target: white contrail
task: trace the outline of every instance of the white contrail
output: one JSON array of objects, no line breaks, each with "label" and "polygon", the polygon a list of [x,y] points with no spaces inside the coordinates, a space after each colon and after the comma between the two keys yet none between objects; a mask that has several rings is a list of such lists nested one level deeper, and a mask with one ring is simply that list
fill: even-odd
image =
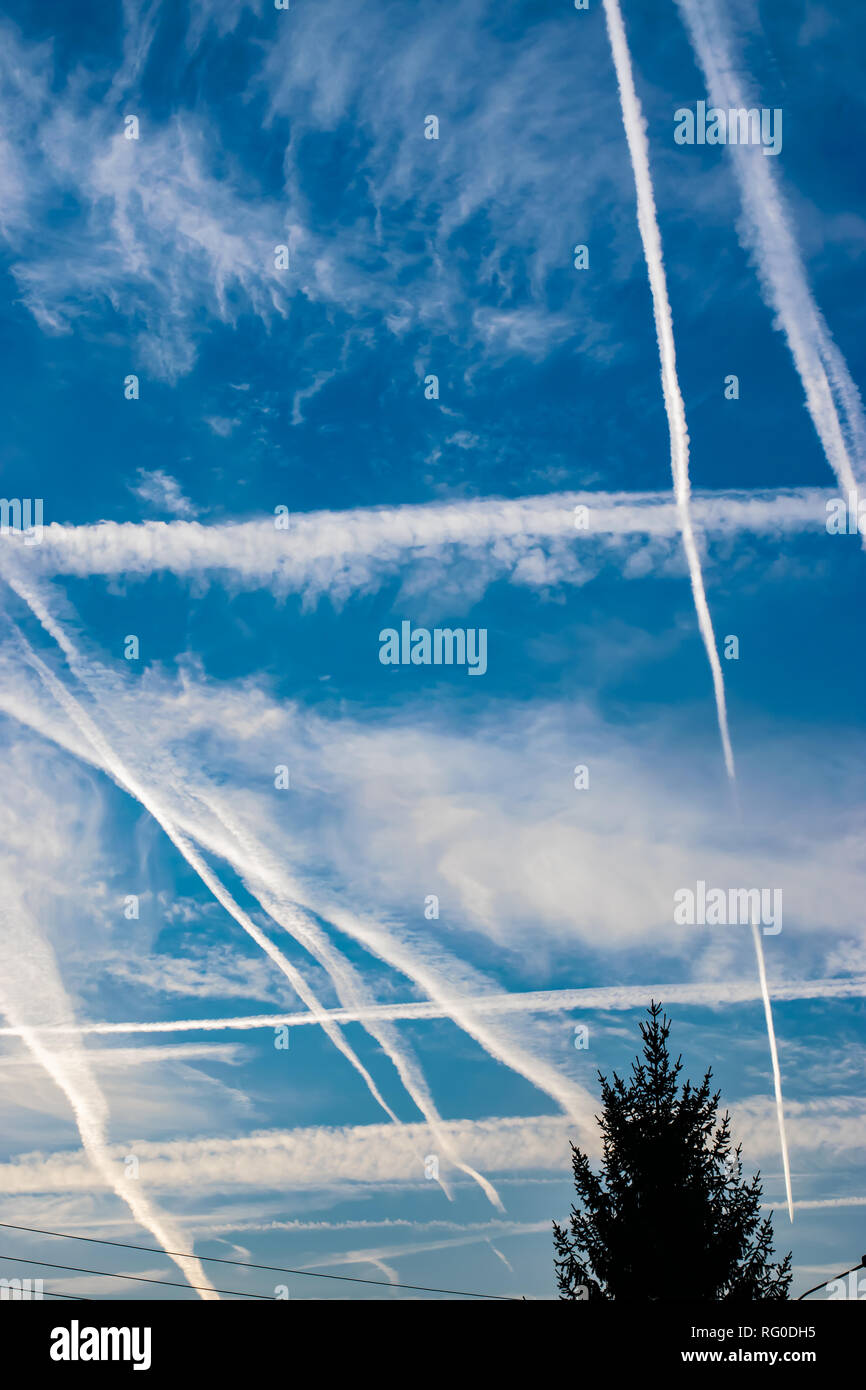
[{"label": "white contrail", "polygon": [[[796,1204],[797,1210],[849,1207],[866,1205],[866,1196],[854,1195],[847,1197],[817,1200],[799,1200]],[[771,1203],[764,1203],[763,1206],[770,1207]]]},{"label": "white contrail", "polygon": [[224,803],[216,802],[211,808],[237,846],[233,862],[245,885],[268,915],[299,941],[327,971],[342,1002],[349,998],[367,1030],[382,1047],[392,1062],[406,1091],[427,1120],[433,1135],[445,1155],[480,1186],[492,1204],[502,1210],[502,1202],[495,1188],[479,1171],[463,1162],[447,1135],[425,1078],[413,1054],[401,1041],[390,1023],[364,1014],[370,998],[356,968],[334,947],[309,914],[300,910],[297,903],[283,893],[273,891],[271,885],[279,875],[279,865],[253,837],[249,836],[242,824]]},{"label": "white contrail", "polygon": [[214,814],[231,839],[231,843],[211,841],[211,848],[229,862],[265,912],[296,939],[327,971],[342,1002],[349,1000],[358,1018],[390,1058],[407,1092],[426,1119],[443,1153],[481,1187],[493,1205],[502,1208],[501,1199],[492,1184],[479,1172],[463,1163],[445,1131],[425,1078],[412,1053],[402,1044],[390,1023],[366,1012],[369,996],[355,968],[329,940],[308,912],[302,910],[296,900],[280,888],[280,868],[275,858],[248,832],[235,814],[212,793],[210,798],[184,788],[184,793]]},{"label": "white contrail", "polygon": [[420,954],[416,943],[403,940],[374,920],[346,910],[338,901],[321,900],[316,909],[336,928],[362,945],[379,959],[402,973],[442,1007],[449,1017],[481,1046],[489,1055],[525,1077],[534,1086],[550,1095],[577,1123],[590,1125],[594,1118],[594,1100],[586,1089],[566,1076],[559,1069],[520,1045],[505,1031],[494,1028],[475,1007],[470,991],[459,988],[460,963],[439,947],[439,963]]},{"label": "white contrail", "polygon": [[[502,577],[518,581],[527,557],[542,550],[565,579],[580,573],[582,560],[609,550],[617,560],[630,539],[665,556],[681,532],[677,508],[669,492],[557,492],[508,500],[493,498],[293,513],[289,531],[275,529],[273,516],[213,525],[190,521],[101,522],[74,526],[53,522],[43,527],[38,544],[30,545],[26,534],[11,530],[0,536],[0,550],[16,556],[30,576],[143,576],[158,572],[227,583],[233,586],[317,595],[328,592],[341,601],[353,593],[379,587],[420,552],[428,563],[446,564],[455,550],[471,554],[475,568],[491,582]],[[692,515],[704,535],[724,540],[746,532],[776,540],[825,527],[827,494],[816,488],[695,491],[690,498]],[[575,529],[576,506],[586,508],[586,529]]]},{"label": "white contrail", "polygon": [[[370,951],[414,981],[454,1020],[494,1057],[526,1076],[532,1083],[551,1094],[565,1110],[580,1122],[588,1121],[592,1105],[586,1092],[544,1061],[516,1045],[513,1039],[490,1027],[465,991],[455,987],[455,971],[447,960],[440,969],[419,958],[417,947],[409,948],[375,923],[363,920],[337,906],[310,901],[300,887],[288,879],[284,869],[267,862],[257,841],[243,846],[209,834],[196,823],[185,827],[185,836],[191,834],[203,846],[229,862],[260,900],[270,894],[297,910],[299,903],[331,921],[334,926],[362,943]],[[59,640],[75,668],[76,654],[63,633],[36,598],[17,588],[49,631]],[[191,791],[190,797],[213,809],[205,795]],[[265,910],[274,914],[274,901],[264,901]]]},{"label": "white contrail", "polygon": [[752,930],[758,963],[761,991],[769,1040],[773,1074],[776,1105],[780,1137],[789,1219],[793,1222],[793,1201],[789,1158],[784,1115],[780,1070],[771,1003],[767,982],[762,941],[758,924],[753,919]]},{"label": "white contrail", "polygon": [[[215,838],[205,827],[196,824],[187,828],[200,844],[226,859],[269,911],[276,901],[303,907],[326,921],[414,983],[490,1055],[521,1074],[534,1085],[546,1092],[581,1124],[593,1115],[593,1102],[589,1093],[548,1063],[519,1046],[512,1037],[491,1027],[473,1007],[472,990],[459,987],[461,963],[440,948],[438,964],[420,952],[416,943],[403,941],[376,921],[345,910],[341,904],[309,891],[303,883],[289,875],[284,865],[267,854],[257,839],[245,831],[243,844],[236,839]],[[201,790],[195,797],[213,811],[218,798]]]},{"label": "white contrail", "polygon": [[[14,985],[24,968],[28,995],[39,999],[40,1012],[52,1008],[68,1015],[70,1008],[50,948],[32,931],[22,945],[24,964],[17,967],[5,956],[1,996],[3,1010],[15,1025],[13,1030],[24,1042],[31,1054],[64,1094],[72,1110],[85,1154],[104,1182],[126,1205],[139,1225],[150,1232],[167,1253],[183,1249],[184,1237],[146,1196],[137,1178],[120,1179],[117,1160],[110,1156],[106,1138],[107,1106],[81,1046],[59,1054],[47,1045],[43,1032],[24,1021]],[[199,1260],[195,1256],[169,1255],[204,1300],[219,1300]],[[76,1037],[78,1030],[72,1025],[62,1028],[65,1034]],[[4,908],[2,918],[8,923],[11,914]],[[8,926],[3,939],[9,936]]]},{"label": "white contrail", "polygon": [[[588,987],[464,997],[464,1001],[476,1014],[553,1013],[579,1010],[622,1011],[642,1008],[651,997],[665,1002],[703,1005],[715,1007],[752,1001],[763,997],[760,982],[744,980],[724,982],[664,983],[647,986]],[[66,1032],[89,1035],[165,1034],[201,1031],[242,1031],[318,1025],[320,1020],[311,1012],[285,1012],[269,1014],[145,1021],[102,1022],[36,1026],[32,1033],[62,1034]],[[327,1010],[336,1025],[374,1020],[419,1021],[451,1018],[449,1010],[441,1004],[427,1000]],[[866,977],[841,977],[776,983],[773,990],[777,1000],[861,998],[866,994]],[[19,1036],[21,1029],[0,1027],[0,1036]]]},{"label": "white contrail", "polygon": [[[301,903],[362,944],[382,961],[400,971],[441,1006],[443,1013],[470,1035],[494,1058],[523,1075],[535,1086],[549,1095],[580,1124],[592,1125],[594,1102],[589,1092],[550,1064],[518,1045],[511,1037],[483,1023],[481,1017],[464,998],[472,994],[472,988],[461,990],[455,983],[460,974],[460,962],[440,951],[441,960],[438,967],[420,958],[416,946],[409,947],[396,940],[375,922],[363,922],[338,908],[313,902],[292,883],[296,903]],[[249,869],[235,847],[223,838],[210,837],[204,828],[197,824],[185,829],[185,834],[213,853],[224,858],[241,876]],[[83,747],[62,737],[62,731],[40,724],[40,732],[73,755],[85,759],[118,781],[111,765],[90,741]],[[13,710],[9,713],[26,721],[27,710]],[[282,876],[274,891],[285,891]],[[68,647],[68,639],[61,633],[60,642]],[[56,632],[57,626],[49,617],[48,621]],[[36,601],[31,601],[38,616]]]},{"label": "white contrail", "polygon": [[[283,959],[277,948],[244,914],[190,844],[190,837],[226,859],[243,878],[255,878],[257,890],[268,885],[277,898],[288,899],[296,911],[300,905],[328,919],[338,930],[360,942],[383,962],[399,970],[445,1008],[449,1017],[495,1058],[519,1073],[558,1102],[578,1122],[587,1124],[594,1114],[592,1099],[586,1089],[564,1076],[558,1069],[518,1045],[513,1039],[491,1028],[468,1006],[454,984],[454,959],[444,957],[441,969],[419,958],[417,951],[396,940],[377,923],[344,911],[338,904],[322,906],[309,900],[298,884],[288,878],[283,867],[264,862],[259,844],[255,841],[252,865],[237,842],[207,835],[201,826],[187,827],[185,834],[171,821],[163,807],[154,810],[153,796],[143,791],[108,746],[106,740],[68,691],[32,653],[59,704],[71,700],[73,720],[86,719],[85,735],[98,755],[95,761],[149,810],[221,903],[275,960]],[[73,670],[81,673],[81,661],[73,644],[33,589],[7,570],[5,578],[63,650]],[[486,1180],[472,1169],[473,1178],[484,1187]],[[498,1194],[492,1189],[486,1194],[499,1206]],[[374,1090],[374,1094],[393,1120],[394,1116]],[[208,806],[206,798],[199,792],[194,798]],[[326,1018],[322,1026],[332,1027]]]},{"label": "white contrail", "polygon": [[732,784],[735,780],[735,768],[728,727],[724,683],[690,514],[689,441],[684,405],[677,376],[674,334],[650,169],[645,124],[634,83],[628,46],[618,0],[604,0],[604,9],[620,95],[623,122],[630,154],[636,191],[638,222],[648,273],[660,359],[662,387],[670,437],[675,500],[699,626],[711,670],[720,733],[726,769]]},{"label": "white contrail", "polygon": [[116,756],[101,731],[75,698],[40,659],[22,633],[17,633],[28,661],[59,705],[93,747],[100,764],[120,787],[138,800],[160,825],[168,837],[221,905],[268,955],[287,978],[298,995],[318,1019],[331,1040],[363,1078],[374,1099],[395,1123],[400,1122],[380,1094],[368,1071],[334,1025],[301,974],[265,934],[240,907],[186,837],[173,824],[164,810],[127,770]]},{"label": "white contrail", "polygon": [[[257,1131],[237,1137],[201,1137],[194,1139],[137,1141],[135,1153],[161,1189],[178,1194],[231,1193],[233,1189],[253,1191],[340,1188],[358,1189],[358,1184],[405,1184],[417,1190],[429,1188],[417,1159],[418,1146],[430,1143],[427,1122],[421,1121],[399,1128],[387,1122],[344,1126],[314,1126],[277,1131]],[[568,1172],[569,1118],[549,1113],[445,1122],[455,1144],[475,1163],[506,1175]],[[72,1152],[32,1153],[0,1164],[0,1194],[10,1201],[31,1194],[92,1193],[92,1175],[87,1157],[78,1149]],[[587,1145],[594,1154],[599,1148],[596,1125]]]},{"label": "white contrail", "polygon": [[[863,485],[862,467],[866,445],[866,422],[858,389],[812,295],[772,160],[759,155],[758,151],[735,143],[730,150],[733,170],[739,185],[744,213],[743,231],[755,260],[765,299],[777,314],[803,386],[807,407],[831,468],[846,493]],[[708,0],[676,0],[714,105],[727,109],[747,107],[719,10]]]},{"label": "white contrail", "polygon": [[[452,1020],[479,1043],[492,1057],[525,1076],[533,1085],[546,1092],[580,1123],[586,1121],[593,1115],[593,1102],[588,1092],[551,1065],[518,1045],[512,1038],[487,1024],[473,1007],[469,992],[459,987],[460,963],[441,950],[438,966],[420,953],[416,943],[408,944],[374,921],[345,910],[342,905],[309,893],[304,885],[289,875],[284,866],[273,861],[253,838],[248,836],[249,851],[235,840],[214,837],[205,826],[187,826],[199,843],[224,858],[255,893],[265,892],[265,911],[272,899],[286,901],[316,914],[417,985]],[[210,804],[203,791],[196,796],[205,804]]]},{"label": "white contrail", "polygon": [[[347,1250],[328,1254],[306,1263],[303,1268],[310,1271],[355,1264],[367,1264],[389,1268],[385,1261],[418,1254],[435,1252],[475,1244],[490,1244],[492,1250],[513,1274],[513,1268],[505,1257],[492,1246],[489,1235],[481,1231],[468,1231],[458,1235],[423,1241],[370,1249]],[[522,1223],[501,1232],[501,1236],[549,1233],[550,1227],[549,1222]]]},{"label": "white contrail", "polygon": [[[286,975],[299,997],[305,1002],[330,1039],[361,1075],[375,1100],[396,1125],[402,1123],[384,1099],[370,1075],[301,974],[238,904],[183,832],[174,824],[166,811],[120,760],[105,736],[75,698],[38,657],[21,632],[17,632],[29,662],[52,695],[95,749],[107,773],[146,808],[220,903]],[[407,1092],[423,1114],[445,1157],[478,1183],[492,1204],[502,1209],[501,1199],[493,1186],[478,1170],[463,1163],[448,1137],[419,1066],[387,1027],[370,1027],[392,1061]],[[313,923],[293,904],[279,906],[276,918],[268,906],[264,909],[323,963],[337,986],[349,983],[350,968],[316,931]],[[64,652],[74,669],[80,670],[82,664],[73,644],[34,591],[7,574],[7,582],[30,608]],[[451,1193],[444,1175],[437,1175],[437,1180],[450,1200]]]},{"label": "white contrail", "polygon": [[[441,960],[438,966],[420,958],[416,947],[402,944],[375,922],[361,920],[339,908],[311,901],[296,884],[285,885],[283,871],[273,889],[277,893],[287,892],[296,904],[301,904],[333,924],[340,931],[358,941],[385,963],[401,972],[441,1006],[442,1012],[478,1042],[492,1057],[525,1076],[529,1082],[549,1095],[580,1124],[591,1125],[595,1105],[589,1093],[552,1065],[518,1045],[509,1035],[492,1028],[464,999],[473,993],[455,983],[460,974],[460,963],[440,951]],[[187,837],[194,836],[199,844],[223,858],[242,876],[250,870],[241,853],[223,837],[212,837],[199,824],[185,828],[183,852],[189,863]],[[85,750],[61,738],[59,731],[40,726],[42,732],[74,755],[86,758],[128,789],[113,769],[111,764],[89,739]],[[163,824],[167,814],[162,809],[157,819]],[[25,597],[38,615],[36,601]],[[175,845],[181,832],[173,827]],[[61,633],[61,641],[68,648],[68,639]],[[57,631],[57,626],[49,616],[50,627]],[[26,719],[26,710],[15,716]]]},{"label": "white contrail", "polygon": [[[698,620],[712,673],[718,721],[726,768],[736,806],[736,773],[728,727],[724,682],[706,597],[689,508],[689,441],[684,404],[677,376],[673,326],[649,162],[649,152],[644,120],[635,89],[630,54],[618,0],[604,0],[604,8],[620,95],[623,120],[636,186],[639,228],[649,277],[662,373],[662,384],[671,442],[671,458],[676,500]],[[778,1124],[788,1195],[789,1218],[793,1221],[789,1162],[775,1034],[767,985],[762,941],[759,932],[753,932],[773,1066]]]}]

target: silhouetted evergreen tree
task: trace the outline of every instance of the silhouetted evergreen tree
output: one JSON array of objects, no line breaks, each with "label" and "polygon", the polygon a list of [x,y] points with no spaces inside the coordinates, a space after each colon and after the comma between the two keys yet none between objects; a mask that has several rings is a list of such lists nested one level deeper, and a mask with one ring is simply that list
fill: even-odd
[{"label": "silhouetted evergreen tree", "polygon": [[644,1062],[636,1057],[628,1084],[614,1073],[612,1085],[599,1073],[604,1110],[597,1119],[603,1135],[602,1173],[596,1177],[586,1156],[572,1144],[574,1182],[581,1209],[572,1207],[569,1231],[553,1223],[557,1278],[561,1299],[679,1300],[684,1299],[743,1301],[787,1299],[792,1276],[790,1252],[781,1263],[773,1263],[772,1216],[760,1220],[761,1175],[743,1181],[740,1145],[732,1153],[729,1114],[717,1122],[720,1092],[710,1093],[711,1069],[697,1089],[687,1080],[679,1091],[680,1058],[672,1065],[667,1046],[670,1023],[653,1001],[648,1023],[640,1023]]}]

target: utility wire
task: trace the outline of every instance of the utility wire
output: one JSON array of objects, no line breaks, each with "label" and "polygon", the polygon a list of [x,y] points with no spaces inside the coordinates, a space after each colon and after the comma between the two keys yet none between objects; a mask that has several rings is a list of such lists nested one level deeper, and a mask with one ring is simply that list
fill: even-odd
[{"label": "utility wire", "polygon": [[325,1273],[316,1271],[300,1270],[204,1255],[191,1255],[186,1252],[175,1252],[121,1242],[0,1222],[0,1228],[17,1230],[37,1234],[79,1240],[160,1255],[166,1254],[251,1269],[374,1285],[389,1288],[400,1288],[500,1301],[522,1301],[511,1296],[498,1295],[425,1286]]},{"label": "utility wire", "polygon": [[804,1299],[809,1294],[825,1286],[830,1283],[842,1278],[862,1267],[866,1266],[866,1256],[864,1256],[860,1263],[838,1275],[823,1281],[817,1285],[805,1291],[803,1294],[799,1295],[797,1301]]},{"label": "utility wire", "polygon": [[[0,1258],[22,1263],[103,1277],[128,1280],[181,1288],[189,1288],[211,1292],[211,1286],[201,1286],[159,1279],[70,1266],[22,1257],[16,1257],[0,1252]],[[212,1291],[240,1297],[274,1301],[271,1296],[234,1290],[214,1289]]]}]

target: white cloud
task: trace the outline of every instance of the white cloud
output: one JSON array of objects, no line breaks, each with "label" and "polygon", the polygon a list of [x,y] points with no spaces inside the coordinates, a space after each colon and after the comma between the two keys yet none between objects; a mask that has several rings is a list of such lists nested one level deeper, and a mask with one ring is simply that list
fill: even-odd
[{"label": "white cloud", "polygon": [[[475,0],[462,4],[460,25],[444,22],[437,10],[405,6],[397,23],[387,11],[371,12],[360,26],[354,5],[337,0],[326,6],[298,7],[289,24],[279,23],[248,94],[265,98],[270,127],[286,133],[285,188],[279,197],[265,192],[224,146],[218,128],[192,111],[178,111],[163,124],[144,113],[140,140],[124,139],[122,98],[140,81],[157,33],[158,11],[125,6],[124,58],[105,102],[92,105],[86,68],[66,80],[53,70],[51,49],[25,43],[7,23],[0,79],[2,223],[14,257],[13,271],[22,299],[46,333],[69,332],[95,309],[109,305],[137,321],[136,355],[145,371],[172,382],[193,368],[205,318],[232,325],[244,311],[268,325],[288,315],[293,296],[339,308],[358,322],[378,310],[383,325],[398,334],[419,326],[448,332],[454,342],[537,357],[569,336],[591,351],[616,352],[619,340],[606,315],[554,313],[548,306],[548,280],[568,262],[568,228],[596,215],[600,200],[617,202],[625,170],[610,155],[620,138],[602,108],[614,99],[605,82],[576,104],[573,63],[561,55],[567,20],[533,24],[519,47],[501,40],[486,27],[486,7]],[[357,176],[367,191],[354,220],[331,221],[309,202],[296,152],[306,132],[329,130],[341,119],[364,131],[365,153]],[[466,308],[466,268],[453,250],[454,236],[482,217],[494,229],[472,278],[505,303],[474,318]],[[220,37],[235,31],[244,5],[226,3],[192,10],[187,41],[194,52],[212,25]],[[63,199],[81,210],[62,246],[46,250],[35,232],[47,210]],[[580,181],[562,179],[562,149],[582,138],[587,108],[592,110],[596,138],[583,148]],[[424,104],[438,104],[444,128],[438,143],[423,139]],[[273,268],[276,244],[290,245],[293,269],[285,276]],[[399,206],[406,228],[383,237],[386,212]],[[525,277],[510,261],[514,243],[530,248]],[[627,239],[613,266],[634,257]],[[298,417],[305,389],[293,403]],[[363,79],[375,67],[376,83]]]},{"label": "white cloud", "polygon": [[223,438],[229,438],[233,430],[240,422],[239,418],[232,418],[216,416],[205,417],[205,422],[214,433]]},{"label": "white cloud", "polygon": [[197,509],[184,495],[177,481],[166,473],[160,470],[149,471],[141,469],[138,474],[138,483],[131,488],[134,494],[160,511],[168,512],[177,517],[192,518],[197,514]]}]

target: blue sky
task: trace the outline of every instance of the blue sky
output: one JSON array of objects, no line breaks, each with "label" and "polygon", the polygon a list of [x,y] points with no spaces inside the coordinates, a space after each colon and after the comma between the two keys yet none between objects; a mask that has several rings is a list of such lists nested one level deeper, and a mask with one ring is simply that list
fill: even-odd
[{"label": "blue sky", "polygon": [[[736,635],[740,657],[721,661],[742,813],[735,815],[673,497],[670,442],[630,155],[603,4],[293,0],[288,12],[259,3],[27,6],[7,3],[0,49],[3,495],[44,500],[41,543],[4,534],[0,714],[7,791],[2,816],[6,1036],[0,1039],[3,1220],[361,1277],[541,1298],[555,1296],[549,1223],[570,1205],[568,1138],[595,1150],[596,1071],[627,1067],[651,994],[668,1005],[689,1074],[712,1067],[802,1288],[851,1264],[862,1251],[864,894],[862,714],[866,683],[858,626],[865,562],[857,535],[828,535],[825,504],[863,472],[864,245],[862,14],[856,5],[708,0],[696,29],[694,4],[621,5],[646,135],[690,445],[691,511],[718,651]],[[782,890],[784,929],[763,938],[778,1038],[796,1214],[788,1221],[768,1043],[748,926],[678,926],[673,893],[696,883]],[[674,111],[711,98],[717,62],[753,106],[783,110],[783,150],[675,144]],[[487,631],[487,668],[382,665],[379,632],[402,623]],[[291,1026],[289,1050],[275,1049],[273,1026],[232,1027],[237,1018],[344,1008],[362,1021]],[[127,1253],[106,1267],[173,1277],[170,1261]],[[107,1034],[81,1028],[193,1020],[215,1026]],[[66,1276],[57,1291],[133,1296],[102,1281]],[[291,1297],[342,1297],[347,1286],[294,1279]],[[31,1239],[33,1258],[56,1259],[56,1242]],[[574,504],[589,506],[589,531],[574,531]],[[353,1296],[412,1296],[357,1284]]]}]

